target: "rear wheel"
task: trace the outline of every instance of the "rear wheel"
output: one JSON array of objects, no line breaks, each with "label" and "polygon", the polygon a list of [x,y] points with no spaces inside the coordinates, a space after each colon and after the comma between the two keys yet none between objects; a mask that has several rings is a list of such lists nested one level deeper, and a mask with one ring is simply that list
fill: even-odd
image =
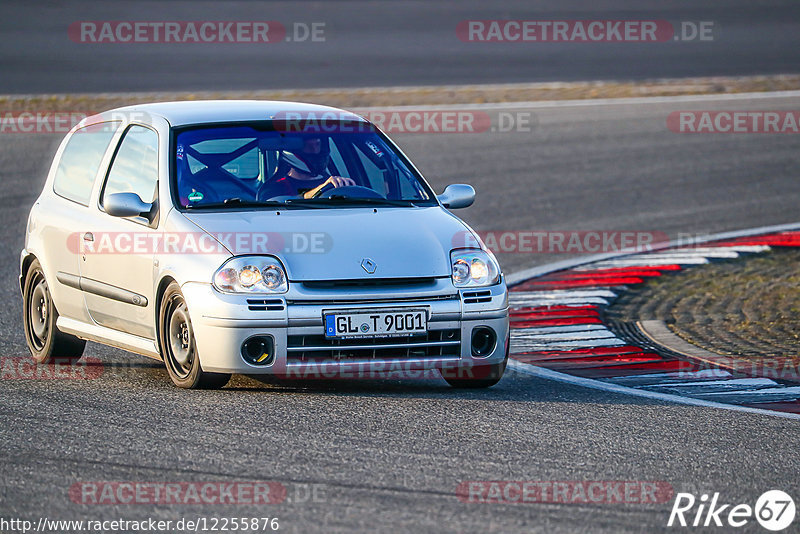
[{"label": "rear wheel", "polygon": [[24,331],[28,347],[33,357],[39,363],[46,364],[48,363],[76,361],[82,356],[86,341],[76,337],[59,331],[56,326],[58,314],[42,269],[38,260],[34,260],[27,271],[24,285],[23,298]]},{"label": "rear wheel", "polygon": [[230,374],[204,372],[201,367],[189,312],[184,298],[177,283],[173,282],[167,287],[161,302],[159,318],[159,341],[162,356],[170,377],[174,384],[181,388],[194,389],[217,389],[226,385],[230,378]]}]

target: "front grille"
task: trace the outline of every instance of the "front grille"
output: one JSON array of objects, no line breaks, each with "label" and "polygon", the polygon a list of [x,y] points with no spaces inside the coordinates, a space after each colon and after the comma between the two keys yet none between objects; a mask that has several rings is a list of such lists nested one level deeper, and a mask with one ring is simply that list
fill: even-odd
[{"label": "front grille", "polygon": [[490,290],[484,290],[480,291],[463,292],[464,304],[473,304],[491,302],[492,299]]},{"label": "front grille", "polygon": [[247,299],[248,307],[249,311],[280,311],[284,310],[284,302],[280,299]]},{"label": "front grille", "polygon": [[432,330],[421,336],[353,339],[329,339],[322,335],[288,335],[287,358],[288,362],[320,363],[334,361],[399,359],[405,358],[412,359],[422,358],[455,357],[460,356],[460,329],[447,329],[443,330]]},{"label": "front grille", "polygon": [[395,288],[400,286],[404,286],[410,289],[415,289],[435,286],[436,282],[436,278],[432,277],[417,277],[415,278],[381,278],[359,279],[326,280],[312,281],[307,281],[301,282],[304,287],[310,289],[331,289],[374,288],[391,287]]}]

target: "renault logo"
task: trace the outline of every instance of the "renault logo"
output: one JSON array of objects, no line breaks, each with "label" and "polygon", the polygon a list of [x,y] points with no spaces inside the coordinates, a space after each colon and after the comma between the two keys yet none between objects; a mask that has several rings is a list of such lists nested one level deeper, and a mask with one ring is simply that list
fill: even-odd
[{"label": "renault logo", "polygon": [[377,266],[375,262],[369,258],[364,258],[361,263],[362,268],[369,274],[374,274]]}]

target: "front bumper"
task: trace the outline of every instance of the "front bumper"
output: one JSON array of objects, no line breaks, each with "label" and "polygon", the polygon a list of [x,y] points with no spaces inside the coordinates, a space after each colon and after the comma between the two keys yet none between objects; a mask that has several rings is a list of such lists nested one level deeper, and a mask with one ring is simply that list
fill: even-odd
[{"label": "front bumper", "polygon": [[[191,316],[201,364],[204,371],[247,374],[272,374],[291,377],[348,378],[367,377],[381,372],[407,373],[410,378],[424,370],[474,366],[498,363],[506,357],[509,330],[507,290],[504,283],[478,290],[454,290],[448,279],[422,293],[394,289],[390,292],[300,292],[274,297],[221,294],[209,284],[186,283],[182,288]],[[356,311],[403,308],[428,309],[428,335],[424,338],[394,338],[363,342],[353,341],[345,347],[330,344],[324,339],[323,312],[334,310]],[[256,334],[272,336],[275,344],[275,359],[268,365],[254,365],[246,361],[241,354],[242,343]],[[473,328],[486,325],[496,331],[497,341],[493,351],[486,357],[473,357],[470,340]]]}]

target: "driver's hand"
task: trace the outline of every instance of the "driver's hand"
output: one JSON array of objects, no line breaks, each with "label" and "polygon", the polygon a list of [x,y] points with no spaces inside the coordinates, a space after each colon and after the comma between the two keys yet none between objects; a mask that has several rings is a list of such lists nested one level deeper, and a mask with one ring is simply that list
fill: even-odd
[{"label": "driver's hand", "polygon": [[337,188],[347,186],[352,186],[356,185],[355,181],[349,177],[335,176],[330,176],[327,180],[320,185],[304,194],[304,198],[311,198],[319,193],[319,191],[329,185],[332,185]]},{"label": "driver's hand", "polygon": [[355,181],[348,177],[336,176],[332,176],[323,183],[321,187],[325,187],[326,185],[331,184],[335,187],[352,186],[356,185]]}]

